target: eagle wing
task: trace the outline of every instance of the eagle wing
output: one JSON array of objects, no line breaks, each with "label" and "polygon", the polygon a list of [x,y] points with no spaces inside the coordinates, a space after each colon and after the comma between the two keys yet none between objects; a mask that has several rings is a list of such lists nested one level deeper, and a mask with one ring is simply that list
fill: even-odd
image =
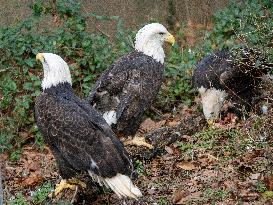
[{"label": "eagle wing", "polygon": [[164,68],[163,64],[157,62],[151,57],[138,52],[132,52],[117,61],[107,69],[105,73],[100,77],[91,93],[89,100],[93,105],[96,104],[96,108],[100,110],[103,113],[112,109],[113,107],[116,111],[117,123],[117,129],[122,131],[127,136],[135,133],[139,126],[143,114],[146,109],[149,108],[152,102],[155,98],[159,90],[163,80]]},{"label": "eagle wing", "polygon": [[163,80],[163,67],[158,67],[152,64],[146,64],[141,67],[137,69],[130,70],[129,78],[125,84],[119,98],[120,103],[118,105],[116,110],[116,114],[118,123],[117,126],[117,130],[121,130],[126,136],[134,134],[137,130],[141,122],[142,117],[146,109],[150,107],[153,101],[156,97],[160,88],[161,84]]},{"label": "eagle wing", "polygon": [[193,72],[193,86],[196,88],[202,88],[200,87],[209,88],[214,87],[214,88],[222,90],[223,88],[223,84],[227,82],[227,80],[230,76],[230,71],[232,68],[232,63],[229,59],[230,55],[227,50],[222,50],[224,51],[220,51],[213,53],[212,53],[206,56],[197,63]]},{"label": "eagle wing", "polygon": [[67,161],[75,170],[84,171],[91,171],[97,175],[103,177],[111,177],[115,176],[119,173],[130,176],[130,160],[125,150],[105,121],[97,112],[79,99],[72,100],[59,97],[57,101],[50,95],[43,93],[37,98],[35,106],[35,114],[37,123],[40,129],[51,149],[56,152],[61,154],[63,159]]}]

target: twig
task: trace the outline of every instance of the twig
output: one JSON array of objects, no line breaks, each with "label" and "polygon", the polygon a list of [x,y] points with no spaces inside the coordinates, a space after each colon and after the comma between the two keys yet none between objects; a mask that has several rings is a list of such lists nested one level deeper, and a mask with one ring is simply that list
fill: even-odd
[{"label": "twig", "polygon": [[71,201],[72,205],[75,201],[75,199],[78,192],[78,185],[76,185],[76,187],[75,191],[73,195],[73,197]]},{"label": "twig", "polygon": [[152,111],[161,117],[163,116],[162,112],[155,108],[156,107],[151,106],[150,110]]},{"label": "twig", "polygon": [[103,31],[97,26],[95,26],[96,29],[104,35],[109,38],[110,38],[110,35],[109,35]]}]

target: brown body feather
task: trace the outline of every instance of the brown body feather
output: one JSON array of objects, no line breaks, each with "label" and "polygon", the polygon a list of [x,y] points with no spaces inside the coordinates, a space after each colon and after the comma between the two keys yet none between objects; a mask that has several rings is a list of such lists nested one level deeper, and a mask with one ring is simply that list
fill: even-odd
[{"label": "brown body feather", "polygon": [[[196,89],[203,87],[206,89],[214,88],[218,90],[223,90],[227,92],[230,99],[240,107],[242,105],[249,109],[253,103],[253,99],[259,94],[259,86],[261,82],[261,77],[273,68],[272,64],[267,62],[260,52],[246,49],[240,49],[236,56],[232,53],[227,50],[219,51],[208,55],[198,62],[194,70],[193,75],[193,85]],[[260,65],[256,64],[259,63]]]},{"label": "brown body feather", "polygon": [[143,114],[150,106],[158,93],[164,77],[164,66],[151,57],[140,52],[134,51],[122,57],[112,64],[101,76],[96,83],[89,96],[88,101],[95,109],[99,110],[102,114],[108,111],[114,110],[116,113],[117,123],[112,125],[114,132],[125,136],[134,135],[139,127]]},{"label": "brown body feather", "polygon": [[99,176],[104,177],[113,177],[120,173],[129,176],[132,174],[131,167],[131,161],[127,153],[108,125],[99,113],[82,100],[73,94],[71,85],[67,83],[63,83],[45,90],[37,97],[35,105],[35,114],[36,122],[41,132],[54,155],[58,164],[60,173],[63,178],[69,178],[75,176],[78,172],[90,170]]}]

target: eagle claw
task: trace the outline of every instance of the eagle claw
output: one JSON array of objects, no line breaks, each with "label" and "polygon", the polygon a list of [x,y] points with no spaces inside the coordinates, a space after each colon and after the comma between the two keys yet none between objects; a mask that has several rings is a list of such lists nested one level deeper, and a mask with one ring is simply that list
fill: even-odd
[{"label": "eagle claw", "polygon": [[[58,185],[57,183],[54,191],[54,196],[56,196],[65,189],[67,189],[76,190],[76,186],[79,185],[84,188],[86,188],[86,184],[82,182],[79,180],[73,178],[68,180],[63,179]],[[51,194],[50,192],[49,197],[52,197],[52,193]]]},{"label": "eagle claw", "polygon": [[124,141],[124,144],[125,146],[128,145],[143,146],[146,147],[150,149],[153,149],[153,145],[150,144],[146,142],[144,137],[138,136],[136,136],[134,137],[130,140],[128,140]]}]

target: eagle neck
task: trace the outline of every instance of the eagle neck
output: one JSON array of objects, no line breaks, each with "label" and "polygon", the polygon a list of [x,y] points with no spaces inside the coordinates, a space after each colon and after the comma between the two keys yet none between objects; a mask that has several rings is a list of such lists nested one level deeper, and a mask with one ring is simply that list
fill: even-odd
[{"label": "eagle neck", "polygon": [[158,62],[161,62],[159,63],[164,64],[164,60],[165,56],[164,50],[161,44],[160,44],[156,41],[150,41],[152,40],[143,43],[137,42],[135,46],[135,49],[140,52],[144,53],[146,55],[150,56]]},{"label": "eagle neck", "polygon": [[64,62],[61,63],[52,61],[50,65],[48,63],[44,62],[43,63],[44,73],[44,77],[42,83],[42,89],[44,90],[53,86],[56,86],[63,83],[67,83],[71,85],[72,85],[72,81],[71,76],[68,65]]},{"label": "eagle neck", "polygon": [[45,89],[44,90],[45,93],[53,94],[58,95],[73,93],[73,90],[71,84],[67,82],[63,82],[65,83],[60,83],[58,84]]}]

